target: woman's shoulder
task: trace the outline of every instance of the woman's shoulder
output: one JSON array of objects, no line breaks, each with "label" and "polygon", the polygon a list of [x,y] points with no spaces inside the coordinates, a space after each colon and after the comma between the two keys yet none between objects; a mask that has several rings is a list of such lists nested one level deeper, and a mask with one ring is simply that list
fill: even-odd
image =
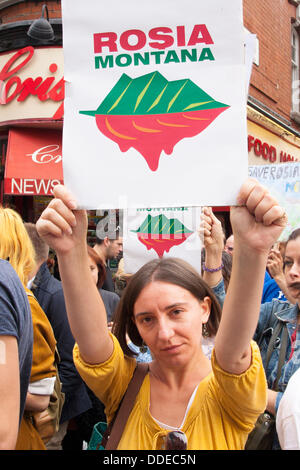
[{"label": "woman's shoulder", "polygon": [[123,377],[129,376],[129,380],[135,368],[136,364],[136,359],[126,356],[123,351],[117,338],[110,332],[109,333],[113,341],[113,351],[110,357],[104,362],[96,364],[90,364],[84,361],[84,360],[81,356],[79,347],[77,343],[75,343],[73,353],[74,361],[76,365],[80,372],[86,375],[94,376],[96,378],[102,376],[122,375]]},{"label": "woman's shoulder", "polygon": [[279,320],[287,321],[293,320],[295,316],[297,316],[299,309],[298,305],[292,304],[290,302],[277,299],[272,299],[272,301],[262,304],[261,308],[260,313],[259,323],[265,327],[268,324],[270,327]]}]

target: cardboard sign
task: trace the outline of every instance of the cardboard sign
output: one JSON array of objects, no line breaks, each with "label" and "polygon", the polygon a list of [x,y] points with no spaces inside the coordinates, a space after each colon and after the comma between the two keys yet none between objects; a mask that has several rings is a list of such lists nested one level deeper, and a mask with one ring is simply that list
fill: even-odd
[{"label": "cardboard sign", "polygon": [[64,182],[72,191],[82,207],[92,209],[164,207],[214,205],[229,205],[235,202],[237,192],[247,176],[247,157],[245,36],[242,21],[242,0],[198,2],[191,0],[154,0],[146,3],[139,0],[115,0],[108,8],[104,0],[86,0],[84,3],[62,0],[66,89],[63,146]]},{"label": "cardboard sign", "polygon": [[176,208],[153,208],[133,210],[128,210],[124,215],[124,236],[123,240],[124,246],[124,267],[126,273],[134,273],[141,267],[150,260],[165,257],[175,257],[183,259],[191,264],[200,274],[201,270],[201,242],[198,232],[200,222],[201,208],[195,208],[180,207]]}]

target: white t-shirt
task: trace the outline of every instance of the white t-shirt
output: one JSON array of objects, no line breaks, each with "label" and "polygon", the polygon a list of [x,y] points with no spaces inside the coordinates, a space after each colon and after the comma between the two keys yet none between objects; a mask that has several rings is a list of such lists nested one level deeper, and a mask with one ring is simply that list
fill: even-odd
[{"label": "white t-shirt", "polygon": [[211,359],[212,352],[214,347],[215,339],[215,337],[210,337],[202,336],[202,338],[201,343],[203,352],[207,358]]},{"label": "white t-shirt", "polygon": [[282,450],[300,450],[300,367],[292,376],[289,381],[286,389],[279,404],[276,417],[276,427],[280,444]]}]

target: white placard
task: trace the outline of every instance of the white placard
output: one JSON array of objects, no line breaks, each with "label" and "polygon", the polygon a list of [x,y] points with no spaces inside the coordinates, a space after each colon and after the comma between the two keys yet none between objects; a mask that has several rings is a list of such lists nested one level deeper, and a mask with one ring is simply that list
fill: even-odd
[{"label": "white placard", "polygon": [[198,232],[200,222],[201,208],[195,208],[179,207],[177,208],[152,208],[135,210],[131,209],[124,212],[124,236],[123,240],[124,252],[124,267],[126,273],[134,273],[141,267],[150,260],[165,257],[175,257],[183,259],[188,262],[201,274],[201,241]]},{"label": "white placard", "polygon": [[257,53],[257,37],[256,35],[251,33],[247,30],[245,28],[245,50],[246,74],[246,86],[247,94],[249,93],[249,89],[251,78],[254,60]]},{"label": "white placard", "polygon": [[163,207],[215,205],[229,205],[235,203],[237,192],[247,176],[248,154],[247,150],[245,37],[243,27],[242,0],[198,2],[191,0],[153,0],[149,2],[138,0],[115,0],[108,5],[102,0],[62,0],[66,90],[63,141],[64,182],[77,199],[81,207],[93,209]]}]

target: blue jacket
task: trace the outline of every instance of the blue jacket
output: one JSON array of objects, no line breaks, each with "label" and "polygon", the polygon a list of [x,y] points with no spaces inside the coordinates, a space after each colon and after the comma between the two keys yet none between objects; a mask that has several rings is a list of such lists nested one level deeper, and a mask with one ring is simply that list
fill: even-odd
[{"label": "blue jacket", "polygon": [[[275,298],[271,301],[261,305],[259,319],[254,336],[254,340],[258,342],[260,349],[268,383],[268,387],[272,389],[276,380],[279,351],[282,333],[282,331],[275,345],[275,348],[268,365],[267,370],[265,366],[266,362],[266,355],[269,342],[275,325],[280,320],[286,323],[288,331],[288,342],[286,354],[286,361],[282,369],[281,376],[278,385],[279,390],[276,401],[276,413],[285,388],[290,378],[300,365],[300,338],[298,333],[293,356],[289,362],[291,350],[291,337],[297,326],[297,316],[299,312],[299,305],[293,305],[286,301],[281,301]],[[224,283],[221,281],[213,290],[221,305],[223,306],[225,295]]]},{"label": "blue jacket", "polygon": [[267,271],[265,273],[265,278],[263,287],[263,291],[261,303],[269,302],[273,300],[275,298],[285,301],[287,300],[275,280],[271,277]]},{"label": "blue jacket", "polygon": [[60,357],[60,363],[58,367],[60,379],[62,383],[62,390],[65,395],[65,402],[63,406],[61,418],[61,423],[65,422],[91,408],[92,404],[88,395],[83,381],[78,373],[73,361],[73,350],[75,342],[70,328],[67,316],[63,291],[61,282],[51,275],[46,263],[43,263],[40,268],[35,278],[31,289],[48,318],[52,326],[57,343],[57,347]]}]

